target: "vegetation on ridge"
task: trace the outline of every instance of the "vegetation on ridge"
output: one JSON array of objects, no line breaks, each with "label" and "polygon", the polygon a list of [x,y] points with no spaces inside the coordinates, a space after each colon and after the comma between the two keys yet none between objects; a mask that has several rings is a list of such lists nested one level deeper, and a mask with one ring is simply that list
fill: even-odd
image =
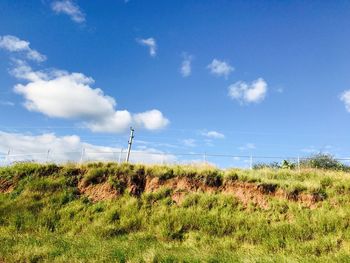
[{"label": "vegetation on ridge", "polygon": [[[11,262],[220,262],[296,262],[350,261],[350,173],[338,170],[294,169],[222,170],[207,166],[152,166],[104,163],[93,163],[81,165],[64,165],[24,163],[0,168],[0,261]],[[238,193],[244,193],[243,197],[258,195],[269,205],[262,205],[253,198],[243,202]],[[89,191],[97,191],[103,198],[106,190],[111,196],[97,200],[90,198]],[[302,195],[315,197],[311,206],[301,201]],[[226,192],[231,186],[234,192]],[[174,198],[180,195],[181,199]]]}]

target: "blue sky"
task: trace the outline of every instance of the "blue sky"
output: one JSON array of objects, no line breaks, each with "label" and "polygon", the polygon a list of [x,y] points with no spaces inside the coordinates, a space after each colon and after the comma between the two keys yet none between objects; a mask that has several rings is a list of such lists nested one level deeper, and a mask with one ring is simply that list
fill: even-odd
[{"label": "blue sky", "polygon": [[[350,99],[350,1],[153,1],[123,0],[97,1],[41,0],[33,1],[5,0],[0,2],[0,110],[1,152],[40,152],[47,148],[57,152],[67,149],[76,150],[84,145],[97,149],[126,148],[129,125],[136,126],[135,149],[154,152],[188,153],[222,153],[235,155],[306,156],[319,151],[328,152],[340,157],[349,157]],[[238,160],[225,160],[226,165],[241,165]]]}]

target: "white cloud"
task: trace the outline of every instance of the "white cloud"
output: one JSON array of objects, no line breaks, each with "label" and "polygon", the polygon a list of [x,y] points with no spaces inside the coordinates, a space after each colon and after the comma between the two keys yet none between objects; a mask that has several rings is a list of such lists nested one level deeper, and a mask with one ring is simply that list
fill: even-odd
[{"label": "white cloud", "polygon": [[187,77],[191,75],[191,70],[192,72],[191,65],[193,57],[190,55],[184,54],[183,56],[183,60],[181,66],[180,71],[183,77]]},{"label": "white cloud", "polygon": [[147,46],[149,48],[149,52],[152,57],[156,56],[157,48],[156,40],[155,39],[151,37],[152,38],[142,39],[137,39],[137,42],[142,45],[145,46]]},{"label": "white cloud", "polygon": [[255,144],[251,143],[249,143],[245,144],[245,145],[238,148],[238,149],[243,151],[247,150],[251,150],[256,149],[256,148]]},{"label": "white cloud", "polygon": [[203,132],[202,135],[206,137],[217,139],[221,139],[225,138],[225,135],[216,131],[209,131],[207,132]]},{"label": "white cloud", "polygon": [[22,40],[15,36],[7,35],[3,36],[0,36],[0,48],[4,49],[10,52],[22,52],[26,55],[27,59],[34,60],[32,61],[42,62],[46,60],[46,56],[31,48],[30,47],[30,42]]},{"label": "white cloud", "polygon": [[52,10],[57,14],[65,14],[69,16],[74,22],[81,23],[85,22],[85,15],[81,10],[78,5],[71,0],[62,0],[58,1],[54,1],[51,6]]},{"label": "white cloud", "polygon": [[233,99],[238,101],[241,103],[257,103],[261,102],[265,98],[267,91],[267,83],[261,78],[259,78],[251,83],[247,83],[242,81],[237,82],[229,86],[229,91],[228,95]]},{"label": "white cloud", "polygon": [[341,94],[340,99],[344,104],[347,111],[350,112],[350,90],[346,90],[348,91],[345,91]]},{"label": "white cloud", "polygon": [[138,127],[153,130],[164,128],[169,122],[159,110],[153,110],[133,115],[126,110],[116,110],[116,101],[112,97],[105,95],[101,89],[93,88],[94,80],[81,73],[71,73],[59,70],[53,70],[45,72],[41,71],[34,71],[23,61],[17,60],[15,68],[11,72],[17,78],[26,80],[27,84],[17,84],[14,88],[15,92],[21,95],[25,98],[24,106],[30,111],[39,112],[47,116],[55,118],[72,119],[82,121],[85,126],[95,132],[121,132],[125,130],[135,123]]},{"label": "white cloud", "polygon": [[[121,150],[121,147],[111,147],[96,145],[81,141],[80,137],[76,135],[64,136],[57,136],[53,133],[49,133],[38,135],[32,135],[17,133],[9,133],[0,131],[0,154],[0,164],[6,158],[6,154],[10,149],[10,154],[8,162],[21,161],[30,161],[32,160],[45,162],[47,161],[59,163],[70,161],[80,161],[83,151],[83,161],[91,160],[92,161],[118,161]],[[132,150],[130,158],[131,162],[154,163],[171,163],[176,161],[176,157],[156,149],[145,147],[142,151],[138,150]],[[121,158],[122,162],[125,159],[126,151],[125,148]]]},{"label": "white cloud", "polygon": [[185,139],[181,141],[186,147],[196,147],[196,141],[193,139]]},{"label": "white cloud", "polygon": [[77,119],[81,118],[86,119],[97,119],[104,115],[111,115],[114,111],[116,103],[113,98],[104,95],[102,90],[98,89],[93,89],[89,86],[93,84],[93,80],[80,73],[66,73],[57,76],[54,72],[55,77],[51,78],[48,76],[44,79],[32,81],[24,85],[22,84],[17,84],[14,89],[16,93],[23,95],[26,100],[25,107],[29,110],[43,113],[49,117],[53,117],[71,119]]},{"label": "white cloud", "polygon": [[7,101],[0,101],[0,105],[5,106],[14,106],[15,104],[13,102]]},{"label": "white cloud", "polygon": [[106,132],[111,133],[120,131],[124,131],[130,127],[133,123],[133,118],[131,113],[126,110],[118,110],[109,116],[104,117],[106,118],[99,118],[95,120],[89,120],[91,121],[85,123],[86,127],[88,127],[91,131],[96,132]]},{"label": "white cloud", "polygon": [[134,115],[134,119],[136,124],[149,130],[154,130],[161,129],[165,127],[169,124],[169,120],[165,118],[161,112],[158,110],[155,109],[141,113],[136,114]]},{"label": "white cloud", "polygon": [[226,78],[234,71],[234,67],[233,67],[228,63],[224,61],[221,61],[217,59],[213,59],[213,61],[206,67],[209,68],[211,73],[217,76],[223,76]]}]

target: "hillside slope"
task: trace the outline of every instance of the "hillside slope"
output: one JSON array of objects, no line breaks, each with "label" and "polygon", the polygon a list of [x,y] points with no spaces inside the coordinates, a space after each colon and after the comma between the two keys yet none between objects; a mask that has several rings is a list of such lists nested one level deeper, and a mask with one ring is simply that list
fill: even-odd
[{"label": "hillside slope", "polygon": [[91,163],[92,164],[59,166],[55,165],[23,164],[0,168],[0,262],[209,262],[305,262],[350,261],[350,173],[315,170],[280,170],[265,169],[248,171],[235,169],[225,171],[206,166],[155,166]]}]

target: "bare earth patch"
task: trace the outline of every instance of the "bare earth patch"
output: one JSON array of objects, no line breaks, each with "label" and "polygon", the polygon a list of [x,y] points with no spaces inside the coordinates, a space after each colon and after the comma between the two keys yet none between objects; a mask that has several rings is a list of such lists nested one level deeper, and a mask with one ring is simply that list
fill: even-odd
[{"label": "bare earth patch", "polygon": [[111,200],[117,197],[118,196],[118,192],[114,189],[113,189],[111,185],[106,182],[103,182],[105,183],[90,185],[85,187],[81,184],[78,185],[78,188],[81,194],[83,194],[93,201],[95,202],[103,200]]},{"label": "bare earth patch", "polygon": [[14,188],[14,186],[12,182],[3,178],[2,180],[0,177],[0,193],[7,193],[11,192]]}]

